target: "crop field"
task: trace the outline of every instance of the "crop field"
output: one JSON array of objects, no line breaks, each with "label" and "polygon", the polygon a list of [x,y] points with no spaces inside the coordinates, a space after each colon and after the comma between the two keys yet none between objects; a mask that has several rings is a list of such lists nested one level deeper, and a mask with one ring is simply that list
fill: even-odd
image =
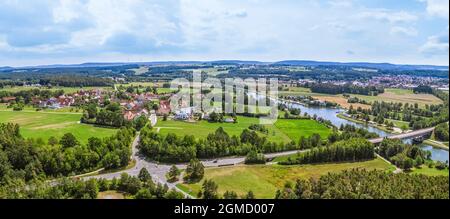
[{"label": "crop field", "polygon": [[[353,97],[357,97],[370,103],[375,101],[396,102],[413,104],[417,103],[420,107],[424,108],[426,104],[430,105],[437,104],[443,104],[442,100],[433,95],[429,94],[415,94],[412,90],[406,89],[385,89],[385,93],[381,94],[377,96],[366,96],[364,95],[348,94]],[[311,96],[317,99],[325,101],[334,102],[340,104],[342,107],[347,108],[350,106],[345,98],[341,95],[322,94],[318,93],[312,93],[309,88],[295,87],[290,87],[288,91],[280,91],[279,94],[283,95]],[[352,104],[356,108],[359,106],[363,108],[370,108],[370,105],[358,104]]]},{"label": "crop field", "polygon": [[[221,196],[226,191],[234,191],[240,196],[245,194],[251,189],[257,198],[267,199],[274,198],[277,190],[282,188],[287,181],[295,183],[296,179],[302,179],[317,178],[328,173],[334,173],[349,169],[360,168],[371,170],[376,169],[380,170],[393,171],[395,168],[380,159],[375,159],[370,161],[350,163],[319,164],[317,165],[296,165],[292,166],[270,165],[237,166],[233,167],[205,169],[205,174],[204,179],[209,179],[214,181],[218,186],[218,191]],[[176,186],[184,191],[196,196],[201,188],[203,181],[195,184],[180,184]]]},{"label": "crop field", "polygon": [[85,124],[80,124],[79,121],[82,114],[74,113],[52,112],[43,112],[21,111],[22,112],[4,111],[0,110],[0,123],[15,123],[20,125],[21,133],[25,138],[42,138],[45,142],[51,137],[61,138],[65,134],[71,132],[81,143],[85,144],[90,137],[97,137],[101,138],[111,136],[116,132],[117,129],[103,128]]},{"label": "crop field", "polygon": [[351,94],[351,95],[370,102],[379,101],[379,102],[383,101],[388,102],[397,102],[401,103],[406,104],[406,103],[413,104],[417,103],[419,106],[424,108],[426,104],[431,105],[440,104],[444,103],[440,99],[433,95],[429,94],[415,94],[412,90],[402,89],[386,89],[384,93],[377,96],[373,96],[355,95]]},{"label": "crop field", "polygon": [[336,103],[340,105],[342,107],[348,109],[351,107],[349,106],[353,106],[354,109],[356,109],[359,107],[361,107],[363,109],[369,109],[372,107],[369,105],[357,103],[348,103],[348,100],[345,98],[341,96],[313,96],[313,98],[323,101],[326,101]]},{"label": "crop field", "polygon": [[[165,135],[169,133],[174,133],[181,136],[184,135],[193,135],[199,138],[206,138],[209,133],[212,133],[220,127],[223,127],[226,132],[231,136],[235,135],[239,137],[243,130],[248,128],[251,124],[259,124],[259,118],[244,117],[240,116],[238,118],[238,123],[211,123],[207,121],[190,122],[169,120],[165,121],[159,120],[155,128],[162,134]],[[289,143],[293,140],[296,141],[302,136],[308,137],[315,133],[317,133],[324,137],[328,136],[331,132],[327,127],[315,121],[309,120],[288,120],[280,119],[273,125],[266,125],[269,131],[267,135],[260,133],[262,136],[266,136],[269,141]]]}]

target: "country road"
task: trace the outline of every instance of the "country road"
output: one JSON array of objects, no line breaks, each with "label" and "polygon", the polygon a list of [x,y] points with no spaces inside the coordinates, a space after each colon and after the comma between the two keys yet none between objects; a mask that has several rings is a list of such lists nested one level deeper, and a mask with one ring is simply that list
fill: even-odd
[{"label": "country road", "polygon": [[[136,162],[135,167],[130,169],[117,172],[84,177],[82,179],[107,179],[120,178],[121,174],[126,173],[132,176],[137,176],[142,168],[146,168],[151,175],[155,183],[167,184],[170,189],[175,189],[180,192],[191,198],[195,198],[190,195],[179,189],[175,186],[180,182],[170,183],[166,181],[166,175],[169,171],[172,165],[165,164],[161,164],[145,159],[145,157],[139,154],[139,151],[137,147],[139,145],[140,135],[138,134],[132,144],[132,157]],[[223,158],[206,160],[202,160],[203,165],[206,167],[215,167],[233,165],[239,164],[245,162],[245,157],[230,157],[228,158]],[[281,156],[290,155],[298,153],[304,151],[289,151],[277,153],[265,154],[265,158],[273,158]],[[185,169],[188,164],[177,164],[176,166],[180,169]]]}]

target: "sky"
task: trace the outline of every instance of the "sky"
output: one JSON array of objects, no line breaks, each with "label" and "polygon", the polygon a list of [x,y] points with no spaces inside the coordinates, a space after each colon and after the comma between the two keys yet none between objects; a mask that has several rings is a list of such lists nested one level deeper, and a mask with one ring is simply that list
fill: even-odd
[{"label": "sky", "polygon": [[449,0],[247,0],[0,0],[0,66],[23,66],[57,64],[71,64],[89,62],[125,62],[209,60],[256,60],[260,61],[305,60],[355,62],[387,62],[399,64],[422,64],[449,65]]}]

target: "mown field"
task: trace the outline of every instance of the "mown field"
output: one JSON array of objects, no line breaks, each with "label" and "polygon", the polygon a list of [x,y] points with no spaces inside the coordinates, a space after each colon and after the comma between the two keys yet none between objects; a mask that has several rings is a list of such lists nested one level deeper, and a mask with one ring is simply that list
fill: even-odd
[{"label": "mown field", "polygon": [[0,108],[0,123],[15,123],[20,125],[22,135],[27,138],[42,138],[45,142],[51,137],[61,138],[65,134],[71,132],[82,144],[87,143],[87,140],[91,137],[99,137],[101,138],[113,135],[117,131],[115,129],[96,127],[91,125],[81,124],[79,122],[81,114],[76,113],[54,112],[40,112],[26,111],[18,112],[2,110]]},{"label": "mown field", "polygon": [[[248,128],[251,124],[259,124],[259,118],[244,117],[240,116],[238,118],[238,123],[211,123],[207,121],[190,122],[169,120],[165,121],[159,120],[155,128],[162,134],[165,135],[169,133],[174,133],[180,136],[187,135],[193,135],[199,138],[206,138],[208,134],[212,133],[220,127],[221,127],[231,136],[233,135],[240,136],[243,130]],[[269,131],[267,135],[261,134],[262,136],[266,136],[269,141],[287,143],[293,140],[298,141],[301,136],[308,137],[315,133],[319,134],[323,137],[327,137],[331,132],[331,130],[322,124],[311,120],[288,120],[280,119],[273,125],[266,125]]]},{"label": "mown field", "polygon": [[[251,189],[257,198],[269,199],[274,198],[277,190],[283,187],[287,181],[295,183],[296,179],[302,179],[317,178],[331,172],[333,173],[355,168],[362,168],[370,170],[376,169],[380,170],[393,171],[393,167],[380,159],[363,162],[330,164],[284,166],[278,165],[266,165],[240,166],[221,168],[215,168],[205,169],[205,175],[204,179],[210,179],[218,184],[218,191],[221,196],[226,190],[234,191],[239,195],[244,195]],[[195,184],[182,184],[176,185],[182,190],[196,196],[201,188],[203,181]]]}]

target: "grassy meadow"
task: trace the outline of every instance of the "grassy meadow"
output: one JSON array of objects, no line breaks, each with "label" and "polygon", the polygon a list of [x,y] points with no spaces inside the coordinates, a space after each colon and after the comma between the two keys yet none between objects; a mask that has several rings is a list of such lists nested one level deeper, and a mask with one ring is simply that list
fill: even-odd
[{"label": "grassy meadow", "polygon": [[48,112],[24,111],[18,112],[2,110],[0,108],[0,123],[15,123],[20,125],[21,134],[26,138],[42,138],[45,142],[51,137],[61,138],[65,134],[71,132],[82,144],[86,143],[90,137],[99,137],[101,138],[113,135],[117,129],[96,127],[91,125],[84,124],[80,124],[79,121],[81,117],[81,114],[75,113],[53,112]]},{"label": "grassy meadow", "polygon": [[[232,123],[212,123],[205,121],[190,122],[169,120],[165,121],[159,120],[155,128],[158,129],[161,134],[165,135],[169,133],[174,133],[180,136],[187,135],[193,135],[199,138],[206,138],[208,134],[212,133],[220,127],[221,127],[231,136],[235,135],[239,137],[243,130],[248,128],[251,124],[259,124],[259,119],[257,118],[245,117],[239,116],[236,124]],[[298,141],[301,135],[302,136],[308,137],[315,133],[319,134],[323,137],[327,137],[332,131],[324,125],[312,120],[288,120],[280,119],[273,125],[266,125],[269,131],[267,135],[260,133],[262,136],[266,136],[269,141],[287,143],[293,140]]]},{"label": "grassy meadow", "polygon": [[[227,190],[234,191],[240,196],[245,194],[251,189],[257,198],[267,199],[274,198],[277,190],[282,188],[286,182],[290,181],[294,183],[296,179],[303,178],[301,179],[317,178],[328,173],[334,173],[349,169],[360,168],[371,170],[376,169],[380,170],[393,171],[393,167],[380,159],[375,159],[370,161],[350,163],[307,165],[282,166],[280,165],[263,165],[239,166],[220,168],[213,168],[205,169],[205,175],[204,179],[210,179],[217,183],[220,196]],[[176,185],[182,190],[196,196],[201,188],[203,181],[193,184],[182,184]]]}]

